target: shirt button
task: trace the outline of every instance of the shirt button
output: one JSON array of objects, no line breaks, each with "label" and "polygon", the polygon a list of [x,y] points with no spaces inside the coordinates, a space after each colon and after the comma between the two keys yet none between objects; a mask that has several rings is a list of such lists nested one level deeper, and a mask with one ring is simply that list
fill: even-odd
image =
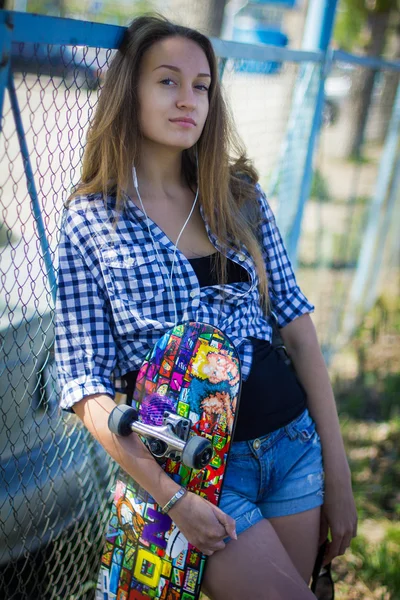
[{"label": "shirt button", "polygon": [[245,256],[243,254],[239,254],[239,255],[238,257],[240,262],[241,262],[245,261]]},{"label": "shirt button", "polygon": [[256,450],[258,450],[261,444],[260,440],[259,439],[255,439],[253,443],[253,448]]},{"label": "shirt button", "polygon": [[192,290],[190,293],[190,297],[193,298],[194,298],[198,295],[197,294],[196,290]]}]

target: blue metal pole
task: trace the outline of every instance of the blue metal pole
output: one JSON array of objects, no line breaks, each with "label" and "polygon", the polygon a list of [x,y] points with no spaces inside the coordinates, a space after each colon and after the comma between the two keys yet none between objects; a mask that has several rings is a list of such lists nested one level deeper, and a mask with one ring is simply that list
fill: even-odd
[{"label": "blue metal pole", "polygon": [[302,46],[303,50],[318,49],[324,51],[328,48],[332,35],[338,0],[310,0],[303,37]]},{"label": "blue metal pole", "polygon": [[[332,34],[337,5],[337,0],[311,0],[308,11],[302,46],[303,50],[320,50],[325,53],[325,61],[322,69],[318,69],[313,65],[302,65],[296,86],[290,124],[285,142],[287,149],[282,158],[281,173],[280,180],[284,177],[291,177],[291,182],[279,183],[280,195],[278,221],[288,248],[289,255],[295,269],[297,262],[297,253],[304,208],[310,192],[313,169],[313,157],[322,120],[322,115],[324,100],[324,80],[331,63],[331,53],[327,51]],[[291,173],[285,174],[284,170],[289,158],[298,169],[292,167]],[[304,147],[304,135],[296,135],[296,131],[306,129],[308,137],[308,145]],[[314,90],[315,78],[318,78],[316,95]],[[308,81],[308,86],[304,85],[304,81]],[[294,147],[297,141],[299,147]]]},{"label": "blue metal pole", "polygon": [[44,225],[37,193],[27,145],[19,107],[13,78],[11,70],[9,73],[8,88],[12,110],[16,126],[17,133],[27,181],[28,192],[31,198],[32,208],[37,228],[39,239],[41,246],[52,297],[54,302],[56,298],[56,277],[50,254],[50,250]]},{"label": "blue metal pole", "polygon": [[8,79],[8,75],[10,68],[11,44],[12,38],[12,27],[9,13],[5,11],[0,11],[0,133],[2,129],[2,122],[4,99],[5,90],[7,86]]},{"label": "blue metal pole", "polygon": [[367,225],[363,235],[363,240],[356,270],[349,296],[349,306],[344,323],[343,335],[349,337],[359,321],[364,307],[368,284],[373,266],[373,258],[378,238],[381,213],[387,193],[393,172],[400,135],[400,85],[399,83],[383,152],[381,157],[377,181],[374,196],[370,206]]},{"label": "blue metal pole", "polygon": [[322,67],[319,76],[319,83],[315,107],[307,149],[305,161],[300,188],[299,198],[297,208],[287,242],[288,251],[294,268],[297,268],[298,252],[298,248],[305,205],[309,197],[312,182],[313,172],[313,159],[315,148],[316,147],[321,126],[324,101],[324,86],[325,78],[324,67]]},{"label": "blue metal pole", "polygon": [[326,61],[319,74],[319,82],[315,107],[308,144],[300,190],[297,212],[288,239],[288,250],[295,269],[297,265],[298,247],[305,206],[310,194],[313,172],[313,162],[314,152],[317,145],[321,126],[324,101],[324,89],[325,79],[331,65],[331,56],[328,49],[332,34],[337,5],[337,0],[313,0],[309,6],[303,41],[303,49],[318,49],[326,53]]}]

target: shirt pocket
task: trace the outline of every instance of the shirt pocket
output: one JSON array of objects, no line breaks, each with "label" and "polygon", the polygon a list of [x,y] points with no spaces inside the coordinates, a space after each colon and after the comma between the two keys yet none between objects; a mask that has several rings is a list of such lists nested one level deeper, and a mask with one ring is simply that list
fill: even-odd
[{"label": "shirt pocket", "polygon": [[128,305],[133,309],[135,304],[144,305],[164,291],[165,286],[156,252],[151,244],[114,244],[100,247],[101,264],[111,302],[121,302]]}]

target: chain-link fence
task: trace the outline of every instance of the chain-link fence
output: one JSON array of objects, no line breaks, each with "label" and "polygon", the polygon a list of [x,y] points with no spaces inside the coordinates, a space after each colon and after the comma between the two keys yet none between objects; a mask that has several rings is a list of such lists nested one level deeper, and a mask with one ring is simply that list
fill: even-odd
[{"label": "chain-link fence", "polygon": [[[333,118],[322,128],[318,150],[315,157],[313,183],[306,207],[299,249],[299,276],[309,294],[314,296],[318,309],[315,314],[317,329],[328,359],[347,341],[381,292],[390,285],[398,286],[399,268],[399,255],[395,248],[399,223],[398,166],[398,117],[399,101],[394,108],[394,97],[400,80],[399,73],[381,70],[376,73],[372,96],[363,131],[363,141],[357,157],[354,141],[359,131],[361,94],[360,81],[366,79],[374,71],[366,66],[339,62],[334,63],[326,82],[327,90],[331,84],[331,99],[334,104]],[[392,135],[394,144],[389,167],[386,171],[384,157]],[[364,252],[368,243],[370,247],[369,255]],[[392,129],[388,128],[392,119]]]},{"label": "chain-link fence", "polygon": [[[399,204],[396,159],[396,151],[392,153],[384,185],[378,181],[384,167],[383,156],[391,134],[398,142],[399,133],[395,102],[400,77],[398,70],[381,69],[377,71],[370,67],[337,60],[332,62],[325,79],[325,95],[322,108],[320,137],[317,151],[314,156],[312,185],[307,200],[299,238],[297,276],[302,287],[317,307],[314,317],[320,339],[328,359],[349,337],[357,324],[389,280],[394,286],[398,280],[398,250]],[[249,152],[259,170],[262,184],[276,213],[281,230],[289,242],[291,233],[290,213],[298,208],[297,199],[305,165],[304,157],[310,132],[310,107],[314,112],[320,64],[308,62],[284,62],[275,74],[248,73],[244,67],[249,62],[232,59],[225,67],[223,82],[239,130]],[[375,73],[375,82],[363,130],[363,138],[358,157],[354,151],[354,141],[359,130],[362,83],[371,73]],[[346,319],[354,308],[351,293],[355,277],[362,267],[368,271],[365,297],[349,324]],[[375,236],[375,243],[368,264],[359,264],[367,226],[372,222],[377,226],[371,234]],[[302,85],[299,107],[294,106],[295,94]],[[289,128],[295,114],[295,132]],[[389,128],[391,119],[398,131]],[[378,200],[377,210],[370,215]]]},{"label": "chain-link fence", "polygon": [[[51,268],[57,269],[57,248],[63,204],[79,177],[87,127],[92,117],[121,28],[97,25],[93,30],[80,22],[73,46],[61,19],[35,18],[35,36],[29,30],[29,19],[17,36],[15,28],[10,45],[8,91],[4,95],[0,141],[0,264],[1,282],[0,449],[0,597],[14,600],[27,598],[68,599],[93,598],[115,467],[95,441],[82,429],[74,416],[58,414],[58,392],[53,365],[54,282]],[[335,350],[359,261],[370,210],[377,193],[377,185],[388,138],[399,124],[393,118],[394,95],[384,96],[385,80],[399,82],[395,67],[378,69],[364,134],[362,158],[349,158],[353,137],[351,127],[356,118],[357,78],[367,67],[333,60],[332,68],[326,70],[326,58],[319,54],[263,48],[263,61],[259,58],[260,48],[246,49],[246,58],[237,58],[240,45],[214,42],[221,59],[222,82],[239,131],[260,174],[261,181],[286,235],[292,235],[289,214],[295,212],[307,163],[307,154],[321,76],[326,78],[319,149],[314,158],[314,176],[303,219],[298,262],[298,282],[317,307],[315,318],[319,335],[328,353]],[[377,238],[382,254],[377,275],[390,268],[398,274],[398,244],[396,235],[400,219],[397,196],[393,191],[396,170],[393,165],[385,185],[377,217],[384,221]],[[59,43],[44,43],[49,26],[55,40],[59,31]]]},{"label": "chain-link fence", "polygon": [[[45,260],[46,249],[55,269],[63,203],[79,174],[86,129],[94,109],[112,50],[14,41],[11,46],[11,71],[13,83],[5,96],[0,140],[1,170],[1,240],[0,257],[2,284],[1,307],[1,388],[0,581],[0,598],[78,598],[91,597],[85,587],[96,578],[103,535],[108,516],[109,491],[115,467],[102,449],[80,425],[74,416],[58,415],[58,392],[53,360],[54,293]],[[34,204],[36,200],[42,222],[38,221]],[[28,156],[23,155],[25,143]]]}]

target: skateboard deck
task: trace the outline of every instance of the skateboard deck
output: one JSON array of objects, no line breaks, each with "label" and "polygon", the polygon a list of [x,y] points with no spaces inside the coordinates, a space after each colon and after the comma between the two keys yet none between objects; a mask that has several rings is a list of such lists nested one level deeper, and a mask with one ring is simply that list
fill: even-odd
[{"label": "skateboard deck", "polygon": [[[157,457],[159,464],[180,485],[218,505],[239,403],[241,384],[240,360],[234,346],[220,330],[209,325],[196,322],[188,322],[177,325],[164,334],[146,357],[139,371],[133,397],[132,407],[136,409],[138,426],[148,425],[160,428],[168,415],[189,420],[188,437],[200,436],[209,441],[212,452],[210,461],[204,468],[196,469],[188,466],[173,451],[169,457]],[[111,515],[99,577],[96,600],[141,600],[151,598],[163,600],[194,600],[198,598],[207,557],[189,543],[168,515],[163,513],[153,498],[129,476],[121,472],[117,481]],[[148,435],[143,440],[150,447]]]}]

